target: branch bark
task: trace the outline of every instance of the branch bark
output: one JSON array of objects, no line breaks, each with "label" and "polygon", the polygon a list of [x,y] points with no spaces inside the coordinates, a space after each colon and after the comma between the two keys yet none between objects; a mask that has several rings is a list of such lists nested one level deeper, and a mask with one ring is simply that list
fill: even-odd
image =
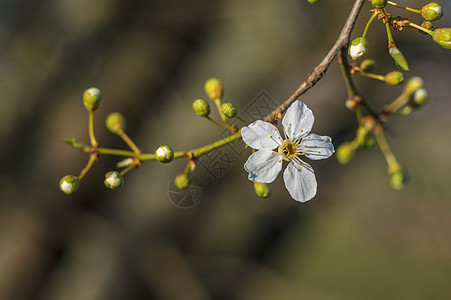
[{"label": "branch bark", "polygon": [[265,121],[274,122],[280,114],[283,114],[286,110],[298,97],[302,95],[316,84],[325,74],[329,66],[340,51],[346,51],[349,44],[350,36],[359,13],[365,0],[356,0],[341,32],[338,38],[328,53],[309,75],[305,81],[301,83],[299,87],[283,102],[269,115],[265,119]]}]

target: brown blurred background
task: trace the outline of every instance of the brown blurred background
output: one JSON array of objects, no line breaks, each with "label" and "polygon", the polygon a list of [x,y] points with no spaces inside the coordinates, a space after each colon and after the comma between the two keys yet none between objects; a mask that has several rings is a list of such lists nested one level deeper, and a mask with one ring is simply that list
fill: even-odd
[{"label": "brown blurred background", "polygon": [[[319,185],[318,196],[304,205],[291,200],[280,175],[273,185],[273,196],[267,199],[257,198],[242,166],[250,152],[236,153],[241,146],[223,150],[229,161],[222,171],[214,170],[214,157],[196,170],[196,185],[202,189],[198,204],[190,209],[180,209],[169,200],[170,181],[185,168],[184,160],[166,165],[149,161],[126,176],[124,187],[112,192],[103,186],[103,175],[114,167],[119,158],[103,156],[86,177],[76,195],[67,196],[57,189],[62,175],[79,173],[88,157],[61,142],[66,136],[88,142],[87,114],[80,98],[85,88],[97,86],[104,95],[96,116],[96,135],[103,147],[127,148],[103,127],[106,114],[119,110],[127,119],[128,133],[144,151],[151,152],[164,143],[179,151],[204,145],[225,134],[194,114],[190,106],[196,98],[204,97],[203,82],[212,75],[222,79],[226,87],[225,100],[233,102],[243,111],[263,95],[277,104],[286,98],[325,55],[340,32],[353,1],[324,1],[312,6],[304,0],[259,1],[103,0],[1,0],[0,5],[0,183],[0,299],[98,300],[121,299],[451,299],[451,189],[449,149],[451,145],[451,89],[450,80],[451,52],[437,46],[430,38],[410,29],[393,35],[411,65],[407,77],[422,75],[431,98],[427,106],[408,117],[391,118],[387,125],[389,142],[411,176],[410,184],[400,192],[389,187],[384,158],[378,150],[360,152],[347,166],[339,166],[335,159],[313,162]],[[344,108],[346,89],[335,61],[325,78],[302,98],[316,114],[315,133],[332,136],[335,146],[353,138],[356,125],[353,114]],[[377,73],[384,74],[395,68],[387,53],[384,27],[376,22],[369,30],[369,57],[378,59]],[[358,88],[376,107],[396,99],[403,87],[388,87],[383,83],[357,78]],[[360,35],[369,16],[370,4],[366,2],[352,37]],[[451,27],[451,2],[441,1],[445,14],[436,27]],[[421,7],[427,1],[397,1],[413,7]],[[404,12],[391,8],[393,14]]]}]

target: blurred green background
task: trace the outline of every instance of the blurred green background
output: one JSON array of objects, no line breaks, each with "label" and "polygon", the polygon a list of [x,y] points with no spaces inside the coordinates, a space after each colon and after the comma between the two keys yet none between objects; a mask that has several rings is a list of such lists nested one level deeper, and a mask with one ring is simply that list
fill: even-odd
[{"label": "blurred green background", "polygon": [[[204,97],[203,82],[211,76],[221,78],[225,85],[225,100],[233,102],[243,111],[263,94],[276,103],[283,101],[321,60],[337,37],[354,1],[323,1],[313,6],[302,0],[252,0],[248,1],[114,0],[1,0],[0,5],[0,183],[0,299],[103,300],[103,299],[451,299],[451,181],[450,177],[451,117],[450,52],[435,45],[430,38],[410,29],[393,35],[411,66],[407,76],[422,76],[431,98],[427,106],[407,117],[391,118],[387,125],[389,143],[411,176],[410,184],[400,192],[389,187],[384,158],[378,150],[360,152],[347,166],[341,166],[333,159],[312,162],[318,178],[318,195],[311,201],[301,205],[290,198],[280,175],[273,185],[273,196],[267,199],[257,198],[242,166],[250,152],[237,153],[232,149],[224,149],[230,163],[213,178],[208,172],[216,161],[201,160],[202,166],[195,171],[196,183],[203,191],[199,202],[193,208],[180,209],[170,201],[171,179],[184,170],[184,160],[166,165],[149,161],[126,176],[124,187],[112,192],[103,186],[104,173],[114,168],[118,158],[102,156],[85,179],[76,195],[68,197],[57,188],[61,176],[79,173],[89,157],[61,142],[66,136],[88,142],[87,114],[80,98],[87,87],[100,87],[104,96],[95,117],[96,135],[102,146],[126,148],[123,142],[103,128],[106,114],[119,110],[127,119],[128,133],[146,153],[165,143],[180,151],[201,146],[225,134],[194,114],[191,108],[193,100]],[[315,113],[314,133],[332,136],[335,146],[353,138],[356,125],[354,115],[343,106],[347,91],[335,61],[323,80],[301,98]],[[369,57],[377,59],[376,72],[382,74],[394,70],[393,60],[387,55],[384,27],[376,22],[369,30]],[[388,87],[383,83],[357,78],[358,89],[377,107],[396,99],[403,87]],[[360,35],[369,16],[370,5],[366,2],[352,37]],[[435,26],[451,27],[451,2],[440,1],[446,14]],[[412,7],[421,7],[427,1],[397,1]],[[404,12],[393,8],[393,14]],[[419,16],[409,14],[416,22]]]}]

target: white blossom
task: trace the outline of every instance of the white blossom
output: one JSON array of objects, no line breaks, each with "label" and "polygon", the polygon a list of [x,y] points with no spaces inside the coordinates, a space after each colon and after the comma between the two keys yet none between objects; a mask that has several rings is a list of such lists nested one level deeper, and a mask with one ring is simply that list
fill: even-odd
[{"label": "white blossom", "polygon": [[314,122],[314,117],[312,111],[302,102],[297,99],[288,109],[282,121],[284,134],[284,138],[281,137],[277,128],[270,123],[258,120],[248,126],[241,129],[242,138],[247,145],[252,148],[258,150],[249,157],[243,168],[249,173],[248,178],[254,182],[269,183],[273,182],[282,169],[282,161],[290,162],[284,172],[283,176],[286,187],[293,199],[297,201],[304,202],[311,199],[316,195],[317,187],[316,179],[313,168],[307,163],[302,160],[301,155],[313,160],[325,159],[331,156],[334,152],[334,148],[330,137],[326,136],[321,136],[310,132]]}]

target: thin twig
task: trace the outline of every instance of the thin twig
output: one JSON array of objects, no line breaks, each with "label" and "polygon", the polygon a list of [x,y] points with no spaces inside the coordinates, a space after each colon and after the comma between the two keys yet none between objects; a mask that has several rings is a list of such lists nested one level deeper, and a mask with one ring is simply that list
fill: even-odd
[{"label": "thin twig", "polygon": [[323,77],[331,63],[341,49],[347,48],[349,43],[350,35],[363,4],[366,0],[356,0],[344,26],[337,40],[329,52],[324,58],[319,65],[315,67],[304,82],[302,82],[292,95],[291,95],[283,102],[270,114],[265,119],[266,121],[271,122],[275,121],[274,117],[281,114],[300,96],[311,88]]}]

